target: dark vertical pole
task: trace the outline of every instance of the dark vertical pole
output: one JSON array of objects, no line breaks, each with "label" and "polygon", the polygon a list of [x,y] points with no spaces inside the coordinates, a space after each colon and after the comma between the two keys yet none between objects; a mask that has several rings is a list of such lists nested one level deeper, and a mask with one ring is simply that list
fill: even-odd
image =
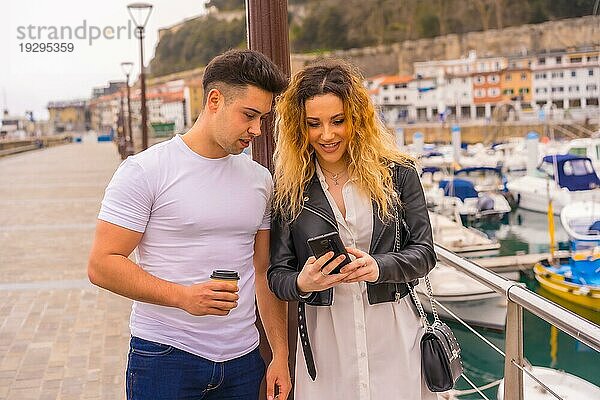
[{"label": "dark vertical pole", "polygon": [[140,49],[140,70],[141,98],[141,109],[142,147],[142,151],[148,148],[147,116],[146,99],[146,91],[144,65],[143,39],[144,37],[144,27],[138,27],[139,31]]},{"label": "dark vertical pole", "polygon": [[118,92],[120,92],[120,111],[118,119],[118,125],[117,129],[118,135],[117,134],[118,150],[122,160],[126,158],[126,134],[125,130],[124,109],[124,95],[122,89]]},{"label": "dark vertical pole", "polygon": [[128,136],[128,146],[132,147],[130,148],[132,152],[134,148],[134,143],[132,127],[131,109],[130,92],[129,78],[130,74],[126,74],[127,84],[127,114]]},{"label": "dark vertical pole", "polygon": [[[287,0],[246,0],[247,24],[247,36],[249,49],[260,51],[267,56],[289,76],[291,72],[288,30]],[[272,172],[274,167],[272,161],[274,146],[273,128],[275,119],[271,116],[263,123],[262,130],[263,134],[254,141],[252,149],[253,159],[266,167]],[[288,317],[289,363],[291,367],[292,381],[294,371],[297,328],[297,303],[288,303]],[[272,356],[260,318],[256,318],[260,334],[260,351],[266,362],[270,362]],[[261,390],[261,399],[266,398],[264,381]],[[293,400],[293,391],[288,398]]]},{"label": "dark vertical pole", "polygon": [[[247,37],[249,48],[265,54],[289,76],[290,72],[290,57],[288,33],[288,27],[287,0],[246,0],[247,22]],[[269,118],[263,125],[263,135],[256,139],[253,145],[252,152],[254,159],[273,172],[272,159],[274,145],[273,134],[273,119]]]}]

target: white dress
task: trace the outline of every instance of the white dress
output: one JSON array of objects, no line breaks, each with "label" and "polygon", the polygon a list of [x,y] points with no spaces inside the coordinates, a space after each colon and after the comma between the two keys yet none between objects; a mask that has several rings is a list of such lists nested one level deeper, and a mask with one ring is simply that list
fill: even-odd
[{"label": "white dress", "polygon": [[[317,379],[313,382],[308,374],[300,342],[298,342],[296,357],[295,400],[339,399],[344,400],[377,400],[381,399],[402,400],[437,399],[436,395],[430,392],[422,381],[419,342],[422,332],[419,319],[407,295],[399,303],[391,302],[374,305],[368,303],[366,286],[364,282],[340,285],[334,288],[334,304],[329,307],[306,306],[306,321],[317,372]],[[345,220],[331,196],[321,170],[317,163],[317,173],[328,200],[335,214],[343,244],[369,252],[373,224],[371,200],[350,181],[345,184],[342,191],[346,212]]]}]

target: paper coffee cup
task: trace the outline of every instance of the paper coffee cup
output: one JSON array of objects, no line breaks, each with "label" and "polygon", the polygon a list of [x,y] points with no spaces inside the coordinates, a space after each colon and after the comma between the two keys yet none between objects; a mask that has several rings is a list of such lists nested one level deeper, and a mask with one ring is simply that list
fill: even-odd
[{"label": "paper coffee cup", "polygon": [[240,278],[237,271],[227,270],[214,270],[209,278],[214,281],[221,281],[230,283],[235,286],[237,291],[238,286],[238,282]]}]

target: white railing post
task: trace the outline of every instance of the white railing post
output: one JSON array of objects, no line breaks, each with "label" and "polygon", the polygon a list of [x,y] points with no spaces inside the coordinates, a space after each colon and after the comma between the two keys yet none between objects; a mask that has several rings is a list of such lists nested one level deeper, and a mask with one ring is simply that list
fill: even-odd
[{"label": "white railing post", "polygon": [[513,364],[513,362],[523,367],[523,308],[519,305],[508,299],[507,300],[507,316],[506,325],[505,346],[504,387],[504,399],[509,400],[523,400],[523,372]]}]

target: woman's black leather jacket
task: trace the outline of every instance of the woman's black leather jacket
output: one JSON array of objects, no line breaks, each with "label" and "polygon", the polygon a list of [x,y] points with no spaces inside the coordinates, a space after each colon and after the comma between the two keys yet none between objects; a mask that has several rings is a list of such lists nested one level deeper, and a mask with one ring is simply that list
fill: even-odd
[{"label": "woman's black leather jacket", "polygon": [[[408,293],[406,285],[424,276],[435,266],[436,260],[433,244],[432,231],[422,187],[417,173],[414,168],[391,163],[396,191],[400,195],[401,205],[400,241],[403,245],[399,252],[394,252],[395,234],[396,223],[392,220],[386,224],[378,217],[377,205],[373,202],[373,232],[369,254],[376,260],[379,268],[379,277],[376,282],[367,284],[368,299],[370,304],[397,301]],[[296,284],[298,274],[308,258],[312,255],[307,244],[307,239],[337,230],[337,222],[316,174],[305,189],[304,206],[297,218],[291,222],[285,221],[274,214],[271,226],[271,235],[270,266],[268,272],[269,286],[278,298],[287,301],[299,301],[314,306],[330,306],[333,301],[333,289],[315,292],[306,298],[301,297]]]}]

